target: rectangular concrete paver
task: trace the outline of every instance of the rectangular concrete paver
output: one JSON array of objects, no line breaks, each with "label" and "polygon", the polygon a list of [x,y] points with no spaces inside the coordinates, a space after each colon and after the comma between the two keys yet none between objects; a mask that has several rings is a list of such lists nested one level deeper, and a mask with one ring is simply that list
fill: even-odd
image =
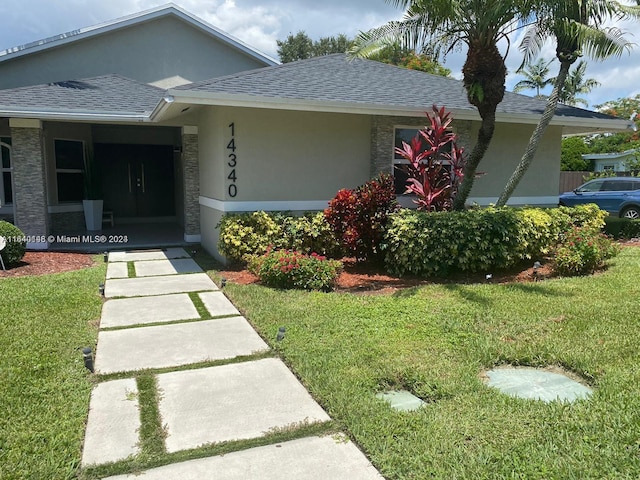
[{"label": "rectangular concrete paver", "polygon": [[101,316],[100,328],[120,327],[182,320],[198,319],[199,315],[188,294],[184,293],[146,297],[139,297],[115,299],[111,299],[104,303]]},{"label": "rectangular concrete paver", "polygon": [[146,471],[142,476],[135,474],[110,477],[104,480],[162,480],[169,479],[192,480],[212,479],[229,480],[383,480],[383,478],[357,447],[343,436],[309,437],[278,444],[259,447],[231,453],[225,455],[200,459],[169,465]]},{"label": "rectangular concrete paver", "polygon": [[99,464],[121,460],[138,453],[138,432],[140,425],[136,379],[125,379],[101,383],[96,386],[91,394],[90,407],[85,435],[82,459],[82,465]]},{"label": "rectangular concrete paver", "polygon": [[106,276],[107,279],[118,278],[128,278],[128,270],[127,263],[121,262],[117,263],[109,263],[107,267],[107,271]]},{"label": "rectangular concrete paver", "polygon": [[227,359],[256,352],[268,350],[268,346],[251,327],[243,317],[231,317],[222,319],[167,325],[153,326],[111,331],[103,331],[99,333],[95,365],[96,371],[102,374],[152,368],[161,368],[179,366],[211,360]]},{"label": "rectangular concrete paver", "polygon": [[176,248],[145,250],[120,251],[110,252],[108,258],[109,262],[124,262],[146,260],[163,260],[177,258],[188,258],[189,256],[183,248],[176,247]]},{"label": "rectangular concrete paver", "polygon": [[209,312],[213,317],[227,315],[239,315],[239,313],[235,306],[232,304],[222,292],[204,292],[199,294],[199,296],[203,302],[203,303]]},{"label": "rectangular concrete paver", "polygon": [[285,427],[306,421],[312,423],[331,420],[325,411],[317,404],[284,363],[277,359],[269,358],[260,360],[187,371],[174,372],[158,375],[162,424],[167,426],[166,445],[168,452],[194,448],[207,443],[262,437],[271,429]]},{"label": "rectangular concrete paver", "polygon": [[203,271],[194,260],[190,258],[185,258],[183,259],[157,260],[147,261],[138,261],[134,263],[137,278],[138,277],[154,276],[165,275],[171,275],[187,273],[198,273]]},{"label": "rectangular concrete paver", "polygon": [[219,290],[214,283],[204,272],[184,275],[176,275],[161,277],[129,278],[123,279],[111,279],[106,281],[105,292],[105,298],[121,297],[150,296],[177,293],[212,290]]}]

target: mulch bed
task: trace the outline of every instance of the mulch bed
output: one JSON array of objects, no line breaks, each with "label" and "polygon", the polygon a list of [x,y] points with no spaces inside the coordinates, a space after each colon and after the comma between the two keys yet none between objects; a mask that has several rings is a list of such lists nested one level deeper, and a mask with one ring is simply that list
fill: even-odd
[{"label": "mulch bed", "polygon": [[39,252],[38,252],[34,251],[27,251],[20,264],[11,268],[3,272],[0,265],[0,278],[9,277],[34,276],[70,271],[89,267],[94,264],[92,255],[80,253]]},{"label": "mulch bed", "polygon": [[[490,279],[486,279],[486,273],[460,275],[445,279],[429,279],[409,277],[400,277],[391,276],[367,265],[357,264],[354,259],[344,259],[344,270],[339,277],[336,291],[366,294],[388,294],[403,289],[421,285],[434,284],[462,284],[485,283],[489,282],[499,284],[519,282],[530,282],[553,277],[553,273],[550,267],[545,264],[538,270],[538,277],[534,276],[532,266],[514,269],[508,272],[493,273]],[[6,271],[0,270],[0,278],[48,274],[76,270],[89,267],[94,264],[92,255],[81,253],[69,253],[29,251],[25,255],[22,262],[18,265]],[[234,283],[243,284],[258,283],[258,278],[244,269],[230,269],[219,272],[221,276]],[[634,246],[640,246],[640,239],[634,239],[620,243],[623,247]]]}]

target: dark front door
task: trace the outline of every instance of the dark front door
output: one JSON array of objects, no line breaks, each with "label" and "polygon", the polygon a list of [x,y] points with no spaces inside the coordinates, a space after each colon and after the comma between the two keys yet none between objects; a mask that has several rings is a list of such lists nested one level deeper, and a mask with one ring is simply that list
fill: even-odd
[{"label": "dark front door", "polygon": [[102,173],[103,179],[104,209],[113,211],[115,218],[138,217],[162,217],[175,216],[173,146],[148,145],[96,144],[94,147],[96,160]]}]

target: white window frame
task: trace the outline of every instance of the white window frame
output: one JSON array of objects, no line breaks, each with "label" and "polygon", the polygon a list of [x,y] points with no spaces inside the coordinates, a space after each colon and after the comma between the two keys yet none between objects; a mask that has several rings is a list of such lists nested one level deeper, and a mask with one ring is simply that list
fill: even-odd
[{"label": "white window frame", "polygon": [[7,206],[8,207],[12,207],[15,202],[13,198],[11,202],[6,201],[5,193],[4,188],[4,174],[9,172],[11,181],[13,195],[15,195],[15,190],[13,180],[13,171],[12,167],[13,165],[11,156],[12,152],[12,146],[1,139],[10,138],[8,136],[0,137],[0,146],[8,149],[9,153],[9,168],[3,166],[0,156],[0,176],[2,177],[0,180],[0,208]]},{"label": "white window frame", "polygon": [[82,198],[80,201],[68,200],[61,201],[58,183],[58,173],[77,174],[81,174],[81,181],[84,182],[84,168],[80,169],[70,169],[58,168],[57,163],[58,159],[56,153],[56,141],[62,141],[73,142],[82,144],[82,161],[83,167],[86,161],[85,154],[85,141],[76,139],[68,138],[54,138],[53,141],[54,161],[56,166],[55,172],[56,174],[56,191],[58,204],[75,204],[81,202]]}]

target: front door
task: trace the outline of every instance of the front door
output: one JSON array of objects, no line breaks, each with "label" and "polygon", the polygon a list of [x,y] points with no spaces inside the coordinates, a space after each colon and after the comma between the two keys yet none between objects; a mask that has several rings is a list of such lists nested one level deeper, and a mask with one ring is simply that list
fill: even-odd
[{"label": "front door", "polygon": [[94,144],[95,158],[102,173],[103,183],[104,209],[113,212],[115,218],[148,217],[166,217],[175,215],[173,146],[156,145]]}]

